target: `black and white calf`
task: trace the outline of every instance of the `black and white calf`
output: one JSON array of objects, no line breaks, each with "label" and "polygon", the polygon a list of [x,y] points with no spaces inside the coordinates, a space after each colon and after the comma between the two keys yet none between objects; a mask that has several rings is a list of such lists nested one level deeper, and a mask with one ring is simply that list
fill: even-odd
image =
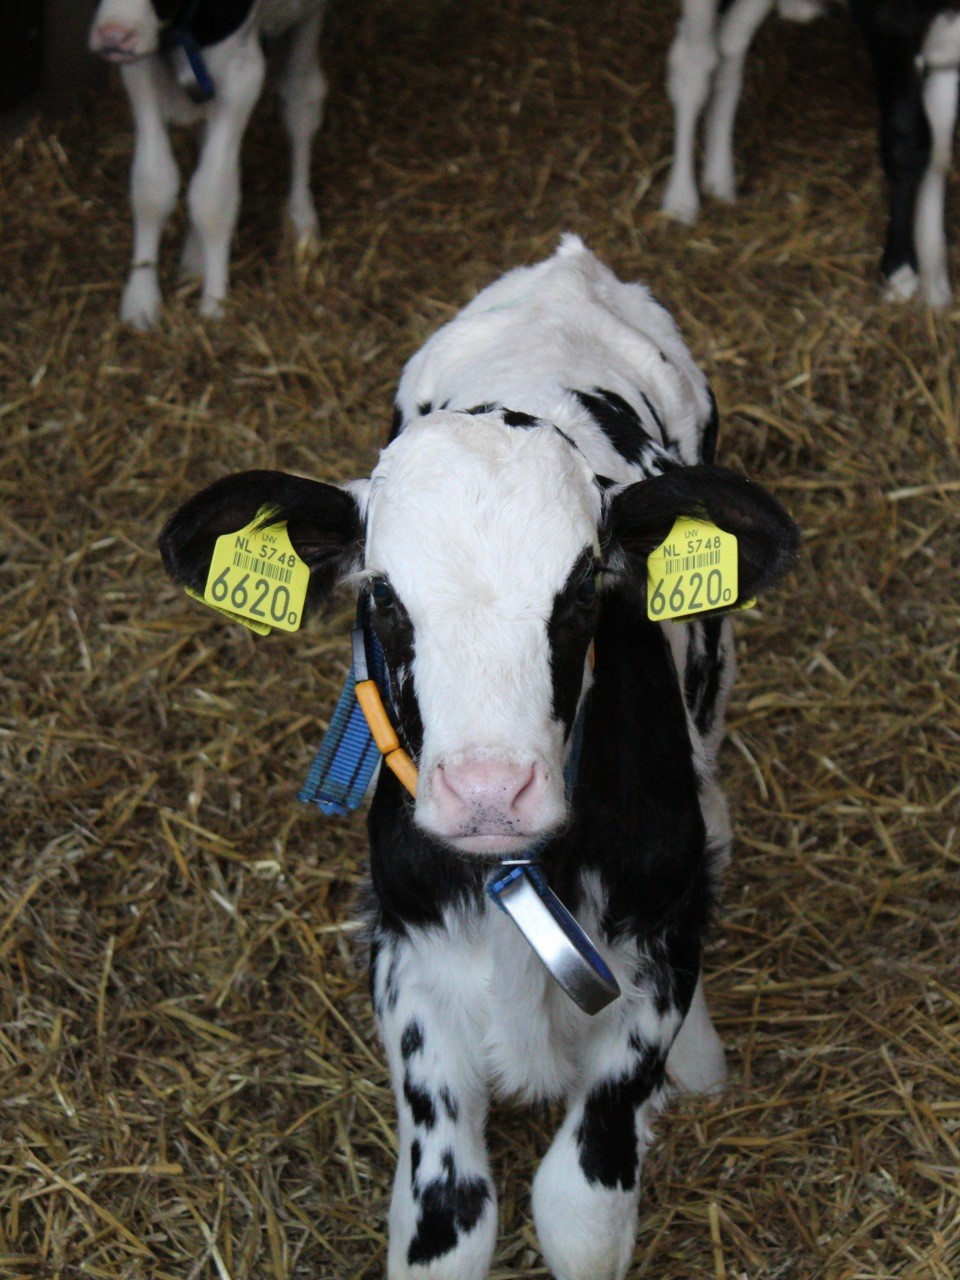
[{"label": "black and white calf", "polygon": [[[730,622],[715,613],[668,625],[647,621],[645,562],[681,514],[709,519],[738,537],[739,601],[764,590],[794,563],[798,531],[776,501],[759,486],[713,464],[717,419],[710,390],[669,316],[642,286],[622,284],[572,235],[547,262],[510,272],[483,292],[411,359],[400,382],[392,439],[370,477],[339,488],[274,472],[250,472],[223,479],[185,503],[160,538],[165,565],[175,580],[202,591],[216,537],[244,526],[264,507],[286,522],[293,545],[311,566],[314,605],[344,577],[359,587],[364,612],[383,649],[398,732],[420,769],[415,799],[382,769],[370,811],[372,992],[398,1100],[400,1156],[390,1212],[390,1280],[482,1280],[493,1256],[497,1214],[483,1134],[490,1096],[566,1100],[567,1115],[533,1183],[533,1213],[546,1261],[561,1280],[622,1280],[633,1254],[642,1159],[667,1074],[691,1090],[717,1089],[725,1078],[724,1053],[707,1011],[700,976],[702,942],[732,835],[714,766],[734,664]],[[484,890],[499,867],[532,848],[553,889],[593,937],[623,992],[592,1019],[570,1000]],[[581,740],[577,778],[567,794],[563,769],[578,735]]]},{"label": "black and white calf", "polygon": [[[865,39],[873,65],[879,102],[881,156],[889,187],[889,223],[881,267],[886,283],[885,296],[891,300],[909,299],[919,291],[930,305],[943,306],[951,300],[944,223],[944,195],[957,111],[958,66],[960,62],[960,0],[849,0],[851,11]],[[775,6],[783,17],[808,21],[826,8],[826,0],[682,0],[681,19],[669,56],[668,91],[676,113],[673,163],[663,199],[663,210],[691,224],[700,209],[695,167],[697,121],[706,107],[702,190],[728,202],[736,198],[732,135],[746,53],[759,26]]]},{"label": "black and white calf", "polygon": [[[135,122],[135,144],[131,177],[131,198],[134,222],[132,265],[121,303],[121,319],[139,329],[151,328],[158,321],[162,304],[156,269],[162,228],[177,199],[179,176],[167,129],[169,123],[202,124],[200,156],[188,190],[189,228],[180,263],[185,273],[202,277],[201,315],[218,316],[228,292],[230,242],[236,222],[240,196],[240,151],[244,132],[263,85],[266,61],[259,39],[286,34],[288,46],[280,89],[284,102],[283,118],[291,141],[292,173],[287,212],[302,246],[317,238],[318,220],[309,185],[311,144],[320,122],[326,89],[317,51],[324,0],[102,0],[92,20],[90,50],[120,65]],[[178,77],[176,58],[184,73]]]}]

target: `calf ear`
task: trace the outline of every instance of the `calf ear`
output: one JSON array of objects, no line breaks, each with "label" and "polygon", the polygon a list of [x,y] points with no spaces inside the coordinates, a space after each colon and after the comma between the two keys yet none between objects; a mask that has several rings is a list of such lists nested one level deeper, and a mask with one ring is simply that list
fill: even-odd
[{"label": "calf ear", "polygon": [[631,571],[641,578],[645,575],[647,556],[665,540],[678,516],[709,520],[721,529],[736,536],[738,551],[738,604],[751,599],[786,573],[796,561],[800,538],[799,529],[777,500],[759,485],[727,469],[705,465],[674,468],[658,476],[629,485],[611,497],[608,508],[607,529],[610,542],[618,546]]},{"label": "calf ear", "polygon": [[165,523],[158,545],[167,571],[173,580],[200,593],[204,591],[217,538],[247,526],[262,512],[258,527],[285,521],[292,546],[311,570],[306,608],[317,608],[342,576],[353,568],[359,557],[362,539],[362,522],[356,500],[341,488],[275,471],[249,471],[226,477],[191,498]]}]

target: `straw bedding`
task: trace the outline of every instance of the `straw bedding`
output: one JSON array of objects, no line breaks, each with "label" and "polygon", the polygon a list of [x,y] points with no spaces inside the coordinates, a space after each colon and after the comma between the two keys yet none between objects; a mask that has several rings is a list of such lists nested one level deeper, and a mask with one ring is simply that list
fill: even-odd
[{"label": "straw bedding", "polygon": [[[172,235],[165,251],[168,310],[158,333],[134,336],[114,322],[129,240],[125,193],[131,144],[125,105],[117,85],[59,128],[38,124],[0,155],[0,659],[0,964],[0,1275],[108,1280],[322,1280],[383,1275],[386,1209],[393,1161],[393,1106],[369,1008],[352,906],[364,863],[363,821],[320,820],[293,800],[345,674],[349,600],[301,636],[258,639],[187,600],[164,580],[154,547],[160,523],[184,496],[229,470],[274,465],[337,481],[367,471],[386,432],[397,371],[426,335],[504,268],[546,255],[563,229],[577,230],[622,276],[646,279],[675,314],[720,399],[722,459],[769,484],[801,522],[806,546],[797,574],[738,625],[741,672],[721,762],[739,833],[724,911],[709,952],[709,997],[731,1057],[732,1085],[720,1101],[678,1100],[660,1120],[646,1167],[635,1275],[670,1280],[792,1278],[949,1280],[960,1273],[960,1137],[958,563],[958,312],[882,306],[875,283],[883,204],[866,64],[842,16],[807,30],[769,26],[752,57],[738,137],[743,200],[734,210],[710,205],[693,231],[657,214],[672,129],[662,81],[675,8],[652,0],[456,5],[440,0],[369,1],[333,12],[323,43],[333,89],[317,167],[324,240],[315,260],[296,262],[276,225],[286,171],[274,100],[264,99],[250,131],[230,314],[219,326],[198,321],[194,288],[177,289]],[[545,1276],[529,1220],[528,1184],[557,1117],[497,1109],[490,1134],[502,1204],[495,1279]]]}]

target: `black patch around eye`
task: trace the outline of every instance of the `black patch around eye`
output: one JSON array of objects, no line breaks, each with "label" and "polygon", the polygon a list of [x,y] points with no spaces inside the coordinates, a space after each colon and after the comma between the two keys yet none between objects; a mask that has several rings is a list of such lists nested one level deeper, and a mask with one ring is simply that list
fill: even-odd
[{"label": "black patch around eye", "polygon": [[[387,686],[381,690],[392,711],[392,717],[402,743],[414,760],[418,760],[423,740],[423,727],[412,678],[401,679],[401,673],[413,671],[415,643],[413,626],[403,602],[383,578],[375,578],[369,587],[367,612],[368,622],[376,635],[382,649],[387,670]],[[390,604],[375,603],[375,589],[381,582],[389,594]]]},{"label": "black patch around eye", "polygon": [[501,406],[495,402],[485,402],[463,410],[464,413],[475,416],[496,412],[500,410]]},{"label": "black patch around eye", "polygon": [[598,597],[595,589],[591,600],[580,600],[579,595],[587,582],[593,587],[597,570],[592,549],[585,548],[574,565],[563,588],[557,593],[547,628],[553,686],[552,709],[554,717],[563,724],[566,737],[572,728],[583,684],[584,663],[599,611]]}]

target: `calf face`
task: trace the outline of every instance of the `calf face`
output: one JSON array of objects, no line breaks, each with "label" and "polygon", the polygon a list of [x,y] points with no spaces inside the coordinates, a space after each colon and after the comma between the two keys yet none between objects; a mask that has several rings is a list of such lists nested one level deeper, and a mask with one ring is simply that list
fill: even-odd
[{"label": "calf face", "polygon": [[386,657],[391,697],[406,746],[420,767],[413,819],[421,828],[460,853],[501,858],[520,851],[559,828],[568,819],[563,772],[578,707],[590,681],[589,649],[601,605],[597,580],[616,579],[643,593],[648,553],[662,542],[679,514],[709,519],[738,537],[740,600],[747,599],[790,567],[796,547],[796,529],[777,503],[756,485],[716,467],[679,467],[638,483],[606,491],[573,443],[548,423],[511,427],[502,413],[440,413],[411,424],[385,451],[371,477],[344,490],[272,472],[249,472],[220,482],[188,502],[169,522],[160,540],[166,567],[176,580],[202,592],[216,536],[244,527],[265,507],[264,523],[285,519],[293,546],[313,570],[308,605],[319,603],[337,579],[351,574],[368,596],[369,617]]},{"label": "calf face", "polygon": [[162,26],[173,18],[183,5],[177,0],[126,0],[101,0],[93,18],[89,38],[90,51],[114,63],[130,62],[157,51]]}]

